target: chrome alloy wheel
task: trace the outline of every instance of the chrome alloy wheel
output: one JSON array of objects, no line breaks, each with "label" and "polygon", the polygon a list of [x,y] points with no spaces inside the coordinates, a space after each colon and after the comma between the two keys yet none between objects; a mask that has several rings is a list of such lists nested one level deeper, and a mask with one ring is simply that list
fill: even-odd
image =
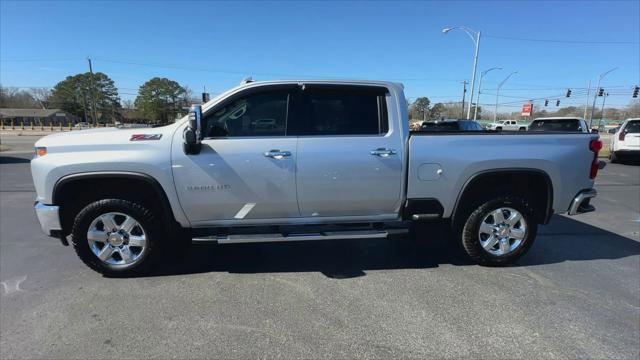
[{"label": "chrome alloy wheel", "polygon": [[146,242],[146,234],[143,228],[137,220],[130,216],[122,213],[114,212],[110,212],[101,215],[92,221],[87,232],[87,241],[92,252],[103,262],[110,265],[130,265],[135,263],[140,259],[147,249]]},{"label": "chrome alloy wheel", "polygon": [[493,255],[498,256],[502,256],[513,252],[521,246],[527,233],[527,224],[522,214],[513,208],[501,207],[491,212],[484,217],[480,225],[479,232],[480,243],[484,250]]}]

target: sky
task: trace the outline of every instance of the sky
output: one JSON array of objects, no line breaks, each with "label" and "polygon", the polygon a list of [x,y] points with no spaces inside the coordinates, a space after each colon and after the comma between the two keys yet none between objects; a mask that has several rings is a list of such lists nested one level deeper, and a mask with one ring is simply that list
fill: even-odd
[{"label": "sky", "polygon": [[[0,85],[17,87],[52,87],[67,76],[88,71],[87,56],[92,58],[94,71],[104,72],[113,79],[122,99],[133,99],[140,85],[153,77],[167,77],[189,87],[197,94],[205,87],[213,95],[236,85],[247,75],[256,79],[337,78],[402,81],[408,98],[427,96],[434,102],[461,101],[463,80],[471,81],[474,43],[463,31],[455,30],[443,35],[443,27],[464,26],[481,32],[478,72],[493,67],[502,67],[485,75],[480,103],[493,108],[497,84],[512,72],[517,71],[504,85],[500,93],[500,111],[516,111],[527,99],[536,99],[536,105],[549,98],[552,111],[558,98],[563,106],[584,106],[589,80],[594,88],[600,73],[617,68],[603,79],[601,86],[608,92],[607,105],[624,106],[629,104],[633,85],[640,85],[640,1],[418,1],[410,2],[292,1],[272,2],[104,1],[0,1]],[[566,88],[572,88],[572,97],[565,98]]]}]

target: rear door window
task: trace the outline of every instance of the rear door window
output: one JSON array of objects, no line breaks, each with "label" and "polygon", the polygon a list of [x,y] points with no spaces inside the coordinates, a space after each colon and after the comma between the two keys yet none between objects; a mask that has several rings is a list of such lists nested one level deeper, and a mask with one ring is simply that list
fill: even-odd
[{"label": "rear door window", "polygon": [[326,85],[328,86],[313,85],[307,87],[299,93],[299,102],[296,113],[296,123],[299,123],[298,135],[324,136],[339,135],[380,135],[388,132],[388,120],[385,94],[387,89],[379,87],[352,86]]}]

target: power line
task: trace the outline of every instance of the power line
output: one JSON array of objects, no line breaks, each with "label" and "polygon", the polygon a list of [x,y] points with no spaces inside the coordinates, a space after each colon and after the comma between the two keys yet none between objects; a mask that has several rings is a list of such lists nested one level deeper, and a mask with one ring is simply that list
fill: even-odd
[{"label": "power line", "polygon": [[635,45],[640,44],[640,42],[628,41],[592,41],[570,40],[541,39],[529,38],[507,37],[503,36],[485,35],[483,33],[483,37],[493,38],[497,39],[517,41],[545,42],[550,43],[558,43],[575,44],[598,45]]}]

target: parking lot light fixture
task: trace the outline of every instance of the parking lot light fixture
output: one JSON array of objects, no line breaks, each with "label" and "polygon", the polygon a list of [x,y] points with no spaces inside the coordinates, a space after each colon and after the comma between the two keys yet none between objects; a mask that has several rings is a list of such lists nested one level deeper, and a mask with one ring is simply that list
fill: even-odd
[{"label": "parking lot light fixture", "polygon": [[495,112],[494,113],[494,122],[497,121],[498,104],[499,96],[499,92],[501,88],[508,79],[513,75],[517,73],[517,71],[515,71],[511,73],[498,85],[496,92]]},{"label": "parking lot light fixture", "polygon": [[619,67],[615,67],[599,75],[598,81],[595,92],[589,119],[589,130],[590,128],[591,130],[594,111],[595,110],[596,100],[598,96],[598,89],[600,89],[600,85],[603,78],[608,74],[617,69]]},{"label": "parking lot light fixture", "polygon": [[465,26],[457,26],[455,27],[446,27],[442,29],[442,33],[446,34],[452,30],[456,30],[457,29],[463,31],[470,37],[473,42],[475,47],[474,56],[472,76],[471,83],[471,90],[470,99],[467,110],[467,114],[466,119],[471,119],[471,109],[474,98],[475,83],[475,79],[477,70],[477,64],[481,33],[480,31],[476,31]]},{"label": "parking lot light fixture", "polygon": [[481,72],[476,100],[473,120],[477,120],[478,105],[480,100],[481,90],[482,81],[485,75],[489,72],[493,70],[502,70],[502,68],[500,67],[493,67],[488,69]]}]

